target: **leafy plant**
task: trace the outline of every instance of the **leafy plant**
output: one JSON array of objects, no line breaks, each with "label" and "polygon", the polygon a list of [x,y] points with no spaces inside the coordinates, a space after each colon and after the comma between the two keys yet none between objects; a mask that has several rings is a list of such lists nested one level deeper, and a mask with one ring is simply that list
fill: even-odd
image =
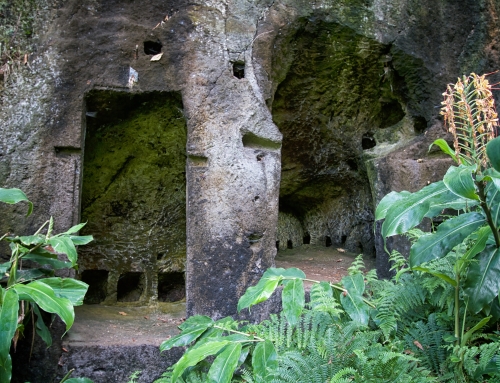
[{"label": "leafy plant", "polygon": [[[443,140],[434,141],[459,164],[450,168],[443,181],[432,184],[415,193],[393,191],[381,201],[376,211],[376,220],[385,219],[381,229],[384,237],[400,234],[408,235],[412,243],[409,261],[395,251],[389,256],[396,274],[392,280],[378,280],[373,272],[363,273],[363,261],[359,257],[349,269],[349,273],[339,284],[309,280],[299,269],[268,269],[256,286],[250,287],[239,300],[238,312],[268,299],[281,286],[282,313],[259,324],[250,324],[227,318],[216,321],[204,316],[191,317],[181,325],[179,335],[162,343],[160,350],[188,346],[184,355],[158,382],[246,382],[250,383],[287,382],[492,382],[500,380],[500,335],[489,326],[491,319],[500,317],[499,289],[500,285],[499,241],[500,205],[500,140],[492,138],[496,120],[490,87],[483,76],[472,75],[449,87],[445,97],[443,114],[455,138],[455,151]],[[425,218],[439,217],[442,222],[432,233],[425,233],[415,227]],[[313,282],[307,303],[305,298],[304,281]]]},{"label": "leafy plant", "polygon": [[[74,319],[74,306],[81,305],[88,286],[83,282],[70,278],[54,277],[54,270],[77,267],[77,256],[76,245],[84,245],[92,240],[92,236],[80,236],[74,235],[86,224],[79,224],[60,234],[53,234],[53,218],[45,222],[35,234],[28,236],[12,236],[5,234],[0,239],[8,242],[11,250],[10,260],[0,265],[0,382],[10,382],[12,373],[12,365],[10,353],[11,342],[16,343],[18,338],[22,333],[26,322],[32,320],[36,333],[46,342],[47,346],[51,346],[51,338],[49,330],[45,324],[41,315],[42,311],[58,315],[66,325],[66,332],[72,326]],[[28,209],[27,216],[31,214],[33,206],[24,193],[18,189],[6,189],[0,188],[0,201],[9,204],[15,204],[23,201],[28,203]],[[28,261],[34,267],[24,268]],[[67,261],[58,259],[63,256],[67,257]],[[81,380],[68,379],[68,382]],[[41,232],[46,228],[46,233]]]},{"label": "leafy plant", "polygon": [[[454,331],[455,351],[460,371],[465,360],[463,354],[457,351],[467,346],[474,334],[488,324],[491,318],[500,319],[500,232],[500,138],[495,138],[498,122],[491,86],[484,76],[472,74],[449,86],[444,94],[442,113],[446,124],[453,136],[454,150],[441,138],[432,143],[438,146],[454,160],[458,166],[451,166],[441,181],[429,185],[417,192],[393,192],[384,197],[377,208],[375,215],[377,220],[385,219],[382,225],[382,234],[384,238],[395,235],[408,233],[425,218],[433,219],[441,215],[443,220],[435,231],[420,236],[411,246],[409,263],[412,270],[431,274],[454,288]],[[446,258],[454,260],[451,273],[444,273],[432,266],[432,261]],[[475,315],[482,312],[486,315],[468,329],[465,325],[467,313]],[[449,216],[450,210],[455,212],[454,216]],[[465,310],[461,310],[461,305],[465,305]]]}]

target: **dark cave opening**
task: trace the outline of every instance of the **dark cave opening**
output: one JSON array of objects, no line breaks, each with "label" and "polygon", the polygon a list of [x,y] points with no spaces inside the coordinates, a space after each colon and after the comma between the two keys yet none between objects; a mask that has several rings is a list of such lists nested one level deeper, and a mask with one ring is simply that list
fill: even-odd
[{"label": "dark cave opening", "polygon": [[117,302],[137,302],[139,301],[144,290],[145,285],[144,277],[144,273],[140,272],[128,272],[120,275],[117,286]]},{"label": "dark cave opening", "polygon": [[185,286],[185,278],[184,273],[180,272],[175,272],[171,273],[158,273],[158,302],[177,302],[182,300],[186,297]]},{"label": "dark cave opening", "polygon": [[89,287],[84,299],[84,304],[98,304],[104,301],[107,295],[107,287],[109,271],[105,270],[84,270],[81,275],[81,280],[89,285]]}]

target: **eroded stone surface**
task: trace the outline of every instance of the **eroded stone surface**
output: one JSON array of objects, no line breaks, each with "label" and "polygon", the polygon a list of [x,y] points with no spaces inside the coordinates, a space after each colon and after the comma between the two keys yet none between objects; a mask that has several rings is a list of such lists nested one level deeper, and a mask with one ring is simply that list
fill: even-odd
[{"label": "eroded stone surface", "polygon": [[[113,92],[133,95],[180,94],[182,111],[164,105],[165,116],[182,116],[186,127],[186,185],[179,173],[182,148],[161,153],[171,139],[160,123],[156,135],[148,130],[137,133],[136,144],[143,143],[167,166],[169,154],[177,156],[174,173],[141,174],[130,178],[129,186],[158,183],[147,195],[153,199],[161,195],[158,205],[142,212],[140,197],[126,198],[120,183],[133,159],[115,163],[104,156],[97,159],[114,171],[99,176],[116,181],[108,190],[116,190],[116,197],[95,210],[132,218],[119,224],[140,225],[140,214],[147,216],[145,227],[137,231],[138,239],[120,250],[114,232],[106,231],[104,220],[89,223],[87,230],[115,249],[110,253],[102,246],[102,260],[88,259],[87,271],[94,267],[108,273],[106,297],[116,294],[121,274],[142,271],[133,258],[146,259],[152,278],[142,284],[155,297],[154,275],[162,268],[180,270],[182,250],[171,250],[180,256],[170,259],[144,244],[145,232],[168,237],[182,248],[180,231],[170,233],[168,223],[153,226],[163,207],[180,212],[184,202],[176,193],[186,187],[187,312],[219,317],[236,313],[236,300],[273,262],[277,244],[295,247],[307,238],[311,243],[340,244],[349,250],[372,255],[375,250],[381,276],[388,267],[379,237],[372,235],[374,206],[390,190],[415,190],[440,178],[450,162],[436,153],[427,153],[430,141],[444,135],[438,113],[444,85],[467,72],[485,73],[498,69],[498,1],[364,0],[341,1],[266,0],[250,2],[242,0],[168,1],[69,0],[65,2],[53,1],[40,18],[40,28],[29,64],[11,75],[2,92],[0,150],[0,180],[2,186],[23,188],[35,204],[35,215],[25,220],[23,206],[2,208],[2,230],[24,234],[35,229],[50,215],[55,216],[56,231],[68,228],[85,217],[85,172],[84,143],[91,116],[87,116],[90,92]],[[176,174],[168,186],[175,196],[162,202],[161,182]],[[283,227],[277,231],[278,213],[281,208]],[[162,58],[150,61],[161,45]],[[119,140],[106,146],[119,151]],[[113,126],[129,132],[123,121]],[[90,176],[99,190],[99,182],[93,172]],[[140,298],[135,291],[127,300]],[[138,122],[128,117],[126,124]]]}]

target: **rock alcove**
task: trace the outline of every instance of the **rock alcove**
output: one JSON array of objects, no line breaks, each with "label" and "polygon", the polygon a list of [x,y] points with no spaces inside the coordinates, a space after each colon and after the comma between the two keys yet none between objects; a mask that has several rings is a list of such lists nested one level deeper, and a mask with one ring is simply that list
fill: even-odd
[{"label": "rock alcove", "polygon": [[155,92],[131,94],[106,90],[93,90],[86,95],[86,128],[82,184],[81,215],[83,220],[88,222],[82,233],[93,234],[95,241],[80,250],[81,279],[91,285],[85,303],[123,303],[148,304],[155,301],[180,300],[185,296],[183,275],[186,253],[186,187],[185,166],[186,126],[179,95],[166,92]]},{"label": "rock alcove", "polygon": [[[375,256],[375,246],[373,228],[373,197],[365,161],[376,148],[378,142],[386,144],[414,136],[427,126],[426,119],[411,109],[411,100],[408,96],[408,80],[395,68],[412,65],[414,71],[421,66],[413,59],[399,53],[390,46],[358,34],[351,28],[332,22],[317,19],[299,21],[296,29],[286,41],[282,55],[276,55],[274,66],[276,75],[283,77],[272,99],[272,118],[283,134],[281,183],[280,188],[280,210],[277,234],[277,247],[281,250],[306,244],[341,247],[353,253]],[[290,64],[283,70],[283,62]],[[424,87],[422,81],[415,86]]]}]

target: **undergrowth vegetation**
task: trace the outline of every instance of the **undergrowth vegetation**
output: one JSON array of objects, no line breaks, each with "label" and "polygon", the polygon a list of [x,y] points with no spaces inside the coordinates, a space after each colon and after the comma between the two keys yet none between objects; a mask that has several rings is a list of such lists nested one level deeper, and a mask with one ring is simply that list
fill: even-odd
[{"label": "undergrowth vegetation", "polygon": [[[180,327],[182,333],[160,345],[161,352],[176,347],[189,346],[181,359],[156,382],[218,382],[278,383],[285,382],[317,383],[378,382],[500,382],[500,335],[498,324],[500,309],[500,138],[496,138],[497,118],[490,86],[485,77],[473,74],[449,86],[445,96],[442,113],[455,142],[453,150],[443,138],[434,142],[459,165],[450,167],[443,180],[427,186],[416,193],[392,192],[381,201],[376,211],[376,220],[384,220],[382,231],[384,238],[394,235],[407,235],[412,241],[409,259],[394,251],[390,256],[395,276],[390,280],[379,280],[374,271],[364,272],[363,260],[359,256],[339,284],[309,280],[299,269],[268,269],[257,285],[249,288],[239,301],[238,310],[248,309],[268,298],[281,286],[282,312],[259,324],[253,324],[228,318],[215,321],[205,316],[191,316]],[[426,218],[436,223],[431,233],[425,233],[415,227]],[[304,286],[305,280],[313,283],[307,301]]]}]

